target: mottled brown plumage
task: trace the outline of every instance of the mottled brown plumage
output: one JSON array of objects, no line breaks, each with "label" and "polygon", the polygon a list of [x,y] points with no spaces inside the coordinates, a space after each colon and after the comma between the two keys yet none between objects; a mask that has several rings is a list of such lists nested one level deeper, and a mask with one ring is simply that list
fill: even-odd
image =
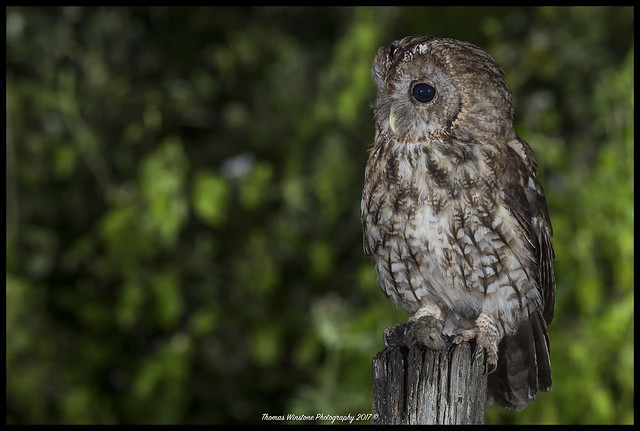
[{"label": "mottled brown plumage", "polygon": [[555,286],[552,262],[555,257],[551,240],[552,232],[543,190],[536,178],[537,164],[531,149],[514,131],[511,97],[501,69],[487,52],[469,43],[437,37],[406,37],[378,50],[371,70],[378,90],[374,111],[376,133],[366,169],[361,208],[365,253],[374,258],[379,282],[385,294],[411,315],[410,324],[421,322],[429,327],[416,332],[423,343],[441,349],[443,344],[434,333],[452,337],[454,341],[472,340],[487,353],[487,363],[496,369],[489,377],[489,396],[514,409],[522,409],[535,398],[538,390],[549,391],[551,380],[547,326],[554,316]]}]

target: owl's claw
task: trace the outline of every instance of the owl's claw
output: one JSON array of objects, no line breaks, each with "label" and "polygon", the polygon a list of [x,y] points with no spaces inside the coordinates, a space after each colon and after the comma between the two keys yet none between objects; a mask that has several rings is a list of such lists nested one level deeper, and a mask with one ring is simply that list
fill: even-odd
[{"label": "owl's claw", "polygon": [[476,344],[473,355],[473,360],[479,360],[482,356],[484,352],[484,350],[481,346],[477,345]]},{"label": "owl's claw", "polygon": [[497,367],[497,362],[495,363],[490,363],[486,362],[485,365],[485,374],[491,374],[496,371]]},{"label": "owl's claw", "polygon": [[[493,363],[489,362],[489,360],[485,361],[485,367],[484,374],[488,375],[489,374],[494,373],[497,368],[497,361]],[[479,360],[481,359],[485,350],[482,346],[478,345],[477,344],[474,350],[473,357],[473,361]]]},{"label": "owl's claw", "polygon": [[476,321],[476,327],[472,329],[463,331],[453,338],[453,342],[458,344],[464,341],[470,341],[475,339],[476,343],[476,347],[473,355],[474,359],[479,359],[483,351],[486,351],[485,374],[491,374],[496,370],[498,358],[498,343],[500,339],[500,335],[497,327],[488,316],[482,314]]},{"label": "owl's claw", "polygon": [[390,347],[394,347],[400,345],[406,345],[405,337],[406,331],[406,324],[397,324],[393,326],[386,328],[383,333],[383,339],[385,346]]}]

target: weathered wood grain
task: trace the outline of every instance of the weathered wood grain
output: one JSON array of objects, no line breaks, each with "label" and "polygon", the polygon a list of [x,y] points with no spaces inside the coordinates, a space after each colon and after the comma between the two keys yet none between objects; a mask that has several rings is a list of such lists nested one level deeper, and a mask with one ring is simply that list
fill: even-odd
[{"label": "weathered wood grain", "polygon": [[372,388],[373,396],[372,400],[373,424],[483,424],[485,416],[487,385],[483,355],[474,361],[471,346],[467,342],[456,345],[448,346],[444,351],[437,351],[416,345],[388,347],[377,354],[372,363],[373,383]]}]

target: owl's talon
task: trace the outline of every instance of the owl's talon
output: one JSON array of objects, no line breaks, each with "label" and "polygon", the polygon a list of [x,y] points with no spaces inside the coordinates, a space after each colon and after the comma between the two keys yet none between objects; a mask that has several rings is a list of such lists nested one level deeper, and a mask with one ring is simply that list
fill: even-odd
[{"label": "owl's talon", "polygon": [[[485,375],[492,374],[497,368],[497,361],[493,362],[489,359],[491,353],[487,352],[487,359],[485,362],[484,373]],[[476,344],[473,354],[473,360],[476,361],[481,359],[485,350],[482,346]]]},{"label": "owl's talon", "polygon": [[463,341],[470,341],[475,339],[476,345],[473,354],[474,360],[478,360],[482,355],[483,351],[486,352],[485,361],[485,374],[491,374],[496,370],[498,357],[498,342],[501,337],[498,328],[490,317],[483,313],[476,319],[476,325],[473,329],[465,330],[453,337],[454,342],[458,344]]},{"label": "owl's talon", "polygon": [[484,350],[482,346],[478,345],[477,344],[474,350],[473,357],[473,359],[474,361],[479,359],[482,357]]},{"label": "owl's talon", "polygon": [[406,324],[397,324],[393,326],[386,328],[383,333],[383,339],[385,346],[390,347],[394,347],[400,345],[407,345],[405,338],[406,330]]},{"label": "owl's talon", "polygon": [[496,363],[492,363],[486,362],[485,365],[485,374],[491,374],[496,371],[497,367],[497,361]]}]

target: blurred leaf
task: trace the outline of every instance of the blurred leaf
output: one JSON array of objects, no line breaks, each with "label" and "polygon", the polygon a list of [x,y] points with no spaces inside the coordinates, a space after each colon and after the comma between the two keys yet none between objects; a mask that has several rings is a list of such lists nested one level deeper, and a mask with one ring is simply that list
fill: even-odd
[{"label": "blurred leaf", "polygon": [[180,139],[176,138],[168,138],[159,148],[145,158],[141,165],[140,180],[141,191],[147,203],[149,212],[148,227],[159,234],[162,241],[169,246],[174,245],[188,214],[188,207],[184,195],[185,182],[188,162],[183,151]]},{"label": "blurred leaf", "polygon": [[151,285],[154,295],[156,304],[155,308],[159,326],[161,328],[168,329],[174,327],[183,312],[184,304],[178,278],[174,272],[164,271],[153,276],[151,280]]},{"label": "blurred leaf", "polygon": [[240,192],[240,199],[243,205],[249,210],[255,210],[265,201],[269,194],[269,189],[273,176],[273,170],[269,164],[265,163],[258,163],[252,170],[248,177],[243,183]]},{"label": "blurred leaf", "polygon": [[196,215],[213,227],[219,226],[226,220],[227,208],[228,191],[226,183],[221,177],[210,171],[202,170],[195,172],[193,194],[193,204]]}]

